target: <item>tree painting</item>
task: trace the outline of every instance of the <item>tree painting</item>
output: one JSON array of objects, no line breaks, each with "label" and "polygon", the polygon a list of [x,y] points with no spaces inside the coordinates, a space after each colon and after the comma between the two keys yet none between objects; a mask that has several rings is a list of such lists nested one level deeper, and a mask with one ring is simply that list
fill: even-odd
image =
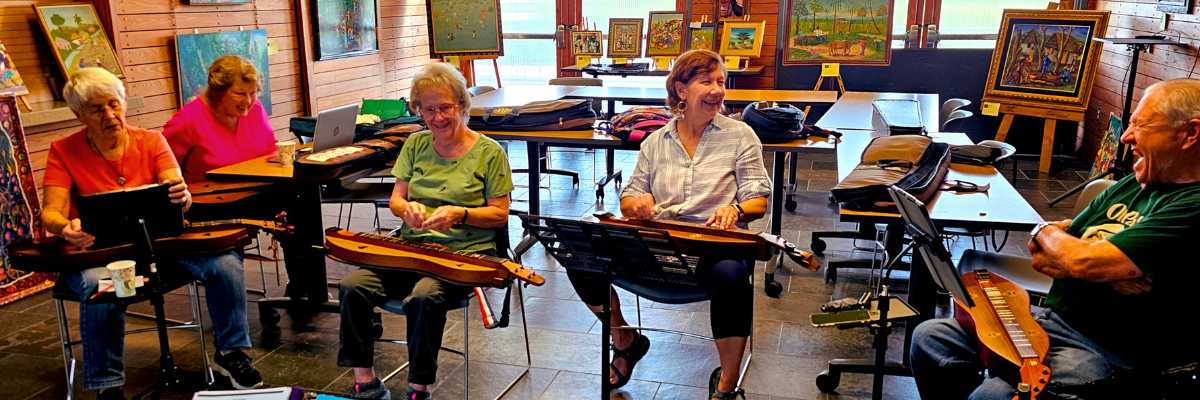
[{"label": "tree painting", "polygon": [[892,12],[893,0],[789,0],[786,26],[787,40],[783,63],[787,65],[834,63],[868,65],[872,64],[885,65],[890,62],[890,49]]},{"label": "tree painting", "polygon": [[36,8],[39,15],[39,20],[54,51],[56,58],[63,70],[65,76],[69,76],[79,69],[87,67],[100,67],[108,70],[119,77],[123,77],[123,72],[115,53],[92,5],[88,4],[57,6],[40,6]]}]

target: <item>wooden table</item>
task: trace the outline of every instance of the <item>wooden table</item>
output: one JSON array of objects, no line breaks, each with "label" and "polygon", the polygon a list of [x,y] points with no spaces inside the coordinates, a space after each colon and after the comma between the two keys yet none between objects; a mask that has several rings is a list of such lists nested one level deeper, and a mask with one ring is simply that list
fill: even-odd
[{"label": "wooden table", "polygon": [[939,96],[934,94],[893,93],[883,92],[847,92],[815,123],[819,128],[837,130],[847,129],[866,130],[879,129],[872,102],[878,99],[912,99],[920,102],[921,116],[927,132],[940,132],[940,109]]},{"label": "wooden table", "polygon": [[[600,75],[625,77],[630,76],[668,76],[670,69],[656,69],[654,64],[650,62],[649,69],[641,70],[631,70],[627,71],[606,69],[599,69],[594,66],[590,66],[581,68],[577,66],[569,66],[559,69],[564,72],[570,72],[585,73],[590,75],[594,78],[599,77]],[[737,78],[743,76],[752,76],[759,75],[763,72],[764,67],[760,65],[756,65],[741,69],[727,70],[730,79],[729,80],[730,87],[736,87]]]},{"label": "wooden table", "polygon": [[[666,88],[624,87],[590,86],[592,87],[578,87],[564,97],[571,98],[589,98],[606,101],[608,113],[613,113],[615,102],[620,101],[627,104],[648,105],[663,105],[667,96]],[[743,105],[757,101],[771,101],[787,103],[833,103],[838,100],[835,92],[831,91],[744,89],[726,89],[725,96],[725,102],[734,104]]]},{"label": "wooden table", "polygon": [[472,108],[501,107],[509,107],[518,106],[537,101],[558,100],[576,90],[580,86],[544,85],[513,85],[494,90],[471,98]]}]

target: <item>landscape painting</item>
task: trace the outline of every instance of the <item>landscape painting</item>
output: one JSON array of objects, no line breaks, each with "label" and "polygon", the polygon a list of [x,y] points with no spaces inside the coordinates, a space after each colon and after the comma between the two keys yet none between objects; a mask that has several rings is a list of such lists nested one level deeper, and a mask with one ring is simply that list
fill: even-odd
[{"label": "landscape painting", "polygon": [[746,22],[726,21],[721,25],[723,26],[719,54],[727,56],[757,57],[761,54],[761,49],[765,34],[765,21],[753,22]]},{"label": "landscape painting", "polygon": [[376,0],[315,0],[314,20],[317,48],[317,59],[321,60],[370,54],[378,52],[377,35]]},{"label": "landscape painting", "polygon": [[207,84],[207,70],[212,61],[221,56],[228,54],[236,54],[249,60],[255,67],[259,75],[261,87],[259,101],[267,113],[271,113],[270,85],[267,46],[267,33],[263,28],[253,30],[196,34],[181,34],[176,36],[176,46],[179,83],[180,105],[185,104],[204,91]]},{"label": "landscape painting", "polygon": [[87,67],[100,67],[108,70],[118,77],[124,77],[124,73],[105,31],[99,20],[94,7],[90,4],[74,4],[55,6],[37,6],[38,19],[54,51],[54,55],[67,78],[79,69]]},{"label": "landscape painting", "polygon": [[1076,111],[1085,110],[1091,90],[1096,67],[1100,57],[1100,43],[1092,41],[1097,32],[1105,32],[1108,18],[1108,11],[1012,10],[1005,10],[996,47],[993,53],[983,100],[1009,104]]},{"label": "landscape painting", "polygon": [[643,26],[644,21],[640,18],[609,18],[609,24],[608,47],[608,57],[636,58],[641,57],[641,50]]},{"label": "landscape painting", "polygon": [[12,59],[9,55],[3,43],[0,43],[0,95],[13,95],[18,96],[28,94],[28,91]]},{"label": "landscape painting", "polygon": [[786,25],[787,39],[782,64],[787,65],[806,65],[828,63],[856,65],[886,65],[890,64],[893,0],[789,0]]},{"label": "landscape painting", "polygon": [[646,56],[675,56],[681,54],[684,49],[684,34],[685,30],[684,13],[671,11],[664,12],[653,11],[649,13],[649,30],[647,36]]},{"label": "landscape painting", "polygon": [[689,42],[688,46],[689,50],[700,49],[704,49],[713,50],[715,42],[715,26],[702,26],[704,27],[693,28],[689,28]]},{"label": "landscape painting", "polygon": [[503,55],[503,47],[499,0],[427,0],[426,5],[431,57],[440,57],[450,55]]},{"label": "landscape painting", "polygon": [[573,31],[571,35],[573,47],[573,56],[582,56],[601,57],[603,52],[602,41],[602,32],[598,31]]}]

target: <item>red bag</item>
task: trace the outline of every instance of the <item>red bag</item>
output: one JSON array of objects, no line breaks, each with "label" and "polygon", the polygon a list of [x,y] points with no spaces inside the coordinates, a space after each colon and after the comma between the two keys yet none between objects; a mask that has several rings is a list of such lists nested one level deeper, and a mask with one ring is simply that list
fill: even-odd
[{"label": "red bag", "polygon": [[635,107],[615,116],[609,121],[602,122],[600,128],[610,134],[619,138],[623,141],[633,143],[639,143],[650,134],[666,125],[672,119],[669,111],[662,107]]}]

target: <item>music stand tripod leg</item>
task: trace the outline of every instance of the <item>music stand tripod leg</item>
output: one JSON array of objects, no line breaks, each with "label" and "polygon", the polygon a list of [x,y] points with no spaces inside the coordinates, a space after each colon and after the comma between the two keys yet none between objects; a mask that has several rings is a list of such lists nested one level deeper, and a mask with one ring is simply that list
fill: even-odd
[{"label": "music stand tripod leg", "polygon": [[194,388],[185,381],[182,371],[175,363],[170,348],[167,324],[165,316],[164,297],[160,290],[162,284],[160,275],[154,268],[155,257],[152,242],[144,219],[139,219],[138,223],[142,234],[135,242],[137,258],[136,262],[141,271],[146,271],[149,278],[148,288],[156,291],[148,297],[154,309],[156,331],[160,348],[160,372],[158,380],[155,386],[148,389],[148,393],[141,393],[134,398],[142,398],[148,395],[152,398],[158,399],[163,391],[188,391]]}]

